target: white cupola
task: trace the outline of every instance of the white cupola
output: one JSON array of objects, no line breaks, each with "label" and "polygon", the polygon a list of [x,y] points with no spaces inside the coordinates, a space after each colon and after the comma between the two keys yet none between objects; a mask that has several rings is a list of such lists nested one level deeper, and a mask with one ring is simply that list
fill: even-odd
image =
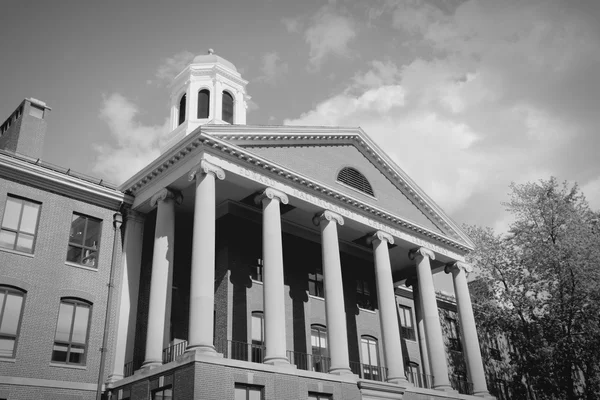
[{"label": "white cupola", "polygon": [[215,54],[213,50],[209,49],[208,54],[198,56],[176,77],[171,85],[171,114],[170,123],[171,131],[168,135],[163,152],[203,124],[233,124],[246,125],[247,100],[251,99],[246,93],[247,80],[245,81],[232,63]]}]

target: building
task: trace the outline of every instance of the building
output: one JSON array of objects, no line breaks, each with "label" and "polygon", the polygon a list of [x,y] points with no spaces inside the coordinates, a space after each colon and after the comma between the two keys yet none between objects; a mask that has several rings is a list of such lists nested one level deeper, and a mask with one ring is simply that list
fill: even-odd
[{"label": "building", "polygon": [[[195,59],[172,83],[171,126],[162,155],[118,188],[121,203],[105,208],[107,213],[124,210],[122,255],[117,244],[114,258],[122,257],[115,274],[114,319],[109,320],[104,394],[112,399],[448,399],[469,398],[458,391],[489,397],[467,284],[464,257],[473,247],[467,235],[359,128],[246,125],[246,82],[230,62],[210,52]],[[439,300],[433,287],[433,273],[452,273],[456,294],[454,336],[444,335]],[[473,386],[462,387],[447,354],[451,342],[466,354],[460,371]],[[111,269],[106,265],[96,271],[98,290],[106,294],[106,277],[98,275]],[[109,224],[103,222],[102,244],[110,240]],[[55,313],[46,319],[55,325],[60,322]],[[22,314],[22,332],[28,317],[27,308]],[[110,214],[90,215],[108,222]],[[99,372],[90,363],[85,370]],[[10,393],[6,398],[22,398]]]}]

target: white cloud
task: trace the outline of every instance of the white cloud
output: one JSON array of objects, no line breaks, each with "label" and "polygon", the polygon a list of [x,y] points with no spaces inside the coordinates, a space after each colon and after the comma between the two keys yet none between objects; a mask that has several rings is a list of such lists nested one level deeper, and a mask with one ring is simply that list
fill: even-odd
[{"label": "white cloud", "polygon": [[312,70],[318,70],[326,58],[332,55],[346,57],[352,54],[348,46],[351,40],[355,38],[356,34],[355,22],[350,17],[342,15],[334,11],[332,7],[326,5],[317,12],[312,18],[310,26],[306,29],[304,36],[306,41],[309,46],[309,64]]},{"label": "white cloud", "polygon": [[287,31],[291,33],[299,33],[302,29],[302,24],[299,19],[295,18],[282,18],[281,21],[284,26],[285,26]]},{"label": "white cloud", "polygon": [[278,52],[269,52],[264,54],[261,58],[261,69],[262,75],[256,79],[259,81],[263,81],[270,84],[274,84],[280,79],[287,74],[289,67],[287,63],[282,61],[277,53]]},{"label": "white cloud", "polygon": [[591,180],[582,186],[581,190],[584,194],[591,208],[596,211],[600,210],[600,175],[594,179]]},{"label": "white cloud", "polygon": [[109,181],[117,183],[123,182],[160,155],[161,138],[168,130],[168,119],[163,125],[147,126],[138,121],[139,107],[118,93],[114,93],[104,98],[102,108],[99,115],[102,120],[107,123],[110,135],[114,141],[114,144],[94,144],[93,147],[96,152],[96,159],[92,170]]},{"label": "white cloud", "polygon": [[146,83],[166,84],[170,84],[173,80],[185,67],[189,65],[195,56],[194,54],[186,50],[178,53],[170,57],[163,59],[156,71],[155,76],[156,80],[150,80]]}]

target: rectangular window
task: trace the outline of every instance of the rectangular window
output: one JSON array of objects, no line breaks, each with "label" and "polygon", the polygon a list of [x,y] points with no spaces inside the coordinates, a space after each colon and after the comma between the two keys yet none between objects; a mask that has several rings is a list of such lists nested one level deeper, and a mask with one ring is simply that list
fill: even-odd
[{"label": "rectangular window", "polygon": [[24,292],[12,288],[0,286],[0,357],[5,358],[14,358],[16,353],[16,346],[19,333],[20,323],[23,309],[24,297]]},{"label": "rectangular window", "polygon": [[379,366],[378,343],[376,339],[368,336],[363,336],[361,339],[361,356],[363,365],[362,378],[372,380],[380,381],[383,379],[381,371]]},{"label": "rectangular window", "polygon": [[72,218],[69,241],[67,256],[67,261],[89,267],[97,268],[97,261],[100,243],[101,230],[102,224],[100,220],[90,217],[74,213]]},{"label": "rectangular window", "polygon": [[332,395],[330,394],[326,394],[311,392],[309,392],[308,395],[308,399],[311,400],[330,400],[332,399]]},{"label": "rectangular window", "polygon": [[374,310],[374,303],[371,292],[369,282],[362,280],[356,280],[357,287],[356,291],[357,293],[356,297],[357,301],[357,305],[361,308],[369,310]]},{"label": "rectangular window", "polygon": [[456,320],[452,318],[446,318],[447,323],[449,331],[449,348],[454,351],[461,352],[462,350],[458,328]]},{"label": "rectangular window", "polygon": [[157,378],[151,380],[150,382],[151,400],[173,400],[173,375],[171,374],[169,375],[164,375]]},{"label": "rectangular window", "polygon": [[309,287],[309,294],[315,296],[319,297],[324,298],[323,279],[322,267],[320,265],[315,267],[314,271],[309,272],[309,277],[308,281]]},{"label": "rectangular window", "polygon": [[262,387],[243,384],[235,384],[235,395],[234,400],[262,400]]},{"label": "rectangular window", "polygon": [[88,335],[90,321],[91,305],[75,299],[63,299],[60,304],[58,319],[53,350],[52,357],[52,361],[62,363],[80,365],[85,365]]},{"label": "rectangular window", "polygon": [[8,195],[0,232],[0,247],[32,254],[34,249],[41,205],[42,204],[28,200]]},{"label": "rectangular window", "polygon": [[251,279],[257,281],[262,282],[263,280],[263,261],[261,258],[257,258],[255,262],[253,262],[250,266],[250,273]]},{"label": "rectangular window", "polygon": [[411,308],[405,306],[399,305],[399,312],[401,331],[401,337],[404,339],[413,341],[417,339],[416,338],[414,326],[412,316],[412,312]]},{"label": "rectangular window", "polygon": [[262,363],[264,359],[264,318],[262,312],[252,312],[252,327],[251,338],[252,342],[251,347],[251,362]]}]

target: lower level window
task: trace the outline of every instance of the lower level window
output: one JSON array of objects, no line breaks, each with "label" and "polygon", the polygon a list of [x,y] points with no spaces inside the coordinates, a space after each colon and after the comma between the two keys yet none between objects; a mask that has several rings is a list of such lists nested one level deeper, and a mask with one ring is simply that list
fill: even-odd
[{"label": "lower level window", "polygon": [[332,395],[328,394],[316,393],[309,393],[308,395],[308,399],[311,400],[330,400],[332,399]]},{"label": "lower level window", "polygon": [[262,400],[262,387],[242,384],[235,384],[235,400]]},{"label": "lower level window", "polygon": [[169,375],[165,375],[155,378],[150,381],[151,399],[154,400],[169,400],[173,399],[173,375],[171,374]]},{"label": "lower level window", "polygon": [[88,335],[91,310],[92,306],[88,303],[75,299],[63,299],[60,304],[57,327],[52,355],[52,361],[69,364],[81,365],[85,365]]}]

